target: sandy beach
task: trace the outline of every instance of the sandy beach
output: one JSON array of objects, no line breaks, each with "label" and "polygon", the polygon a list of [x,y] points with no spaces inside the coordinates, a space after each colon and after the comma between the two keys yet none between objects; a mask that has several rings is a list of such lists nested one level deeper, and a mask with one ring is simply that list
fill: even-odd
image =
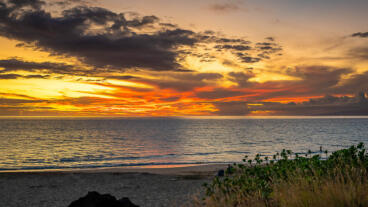
[{"label": "sandy beach", "polygon": [[143,207],[178,206],[182,206],[192,199],[193,195],[203,193],[203,188],[200,186],[205,182],[209,182],[216,174],[217,170],[226,168],[226,165],[208,165],[177,167],[164,166],[153,168],[115,168],[51,171],[5,172],[0,173],[0,206],[5,207],[66,207],[73,201],[85,195],[90,191],[96,191],[103,194],[108,193],[118,198],[127,197],[134,203]]}]

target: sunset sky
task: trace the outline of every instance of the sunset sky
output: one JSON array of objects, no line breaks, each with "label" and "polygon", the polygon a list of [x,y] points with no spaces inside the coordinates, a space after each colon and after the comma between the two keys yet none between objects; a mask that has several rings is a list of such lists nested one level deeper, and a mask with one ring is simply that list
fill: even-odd
[{"label": "sunset sky", "polygon": [[368,115],[368,23],[368,0],[362,0],[173,0],[46,0],[0,0],[0,115],[7,116],[133,116],[260,115]]}]

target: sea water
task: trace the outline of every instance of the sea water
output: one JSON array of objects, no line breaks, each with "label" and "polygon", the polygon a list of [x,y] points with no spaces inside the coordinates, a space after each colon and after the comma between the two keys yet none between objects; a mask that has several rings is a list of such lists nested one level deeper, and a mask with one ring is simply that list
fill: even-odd
[{"label": "sea water", "polygon": [[251,157],[257,154],[269,156],[286,148],[298,153],[303,153],[310,150],[314,152],[319,151],[321,146],[323,150],[334,151],[361,142],[368,144],[368,117],[225,117],[200,117],[116,118],[34,117],[1,117],[0,122],[0,170],[60,169],[136,166],[178,165],[240,162],[245,155]]}]

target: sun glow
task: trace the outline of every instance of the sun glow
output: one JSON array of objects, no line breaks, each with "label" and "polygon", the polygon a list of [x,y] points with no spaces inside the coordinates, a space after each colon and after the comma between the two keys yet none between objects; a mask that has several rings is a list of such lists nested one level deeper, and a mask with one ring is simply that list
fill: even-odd
[{"label": "sun glow", "polygon": [[289,76],[287,75],[274,73],[268,72],[256,72],[256,76],[252,78],[249,79],[249,81],[257,82],[260,83],[264,83],[270,81],[282,81],[287,80],[296,81],[301,80],[301,78]]},{"label": "sun glow", "polygon": [[99,91],[109,91],[114,90],[110,88],[93,84],[81,83],[68,81],[48,79],[27,79],[23,80],[0,80],[0,91],[4,93],[12,93],[20,95],[25,95],[36,98],[44,99],[66,97],[78,97],[85,96],[86,94],[90,95],[94,93],[98,94]]},{"label": "sun glow", "polygon": [[135,82],[130,81],[116,80],[110,79],[106,81],[106,83],[119,86],[133,87],[136,88],[151,89],[155,88],[154,87],[147,84]]}]

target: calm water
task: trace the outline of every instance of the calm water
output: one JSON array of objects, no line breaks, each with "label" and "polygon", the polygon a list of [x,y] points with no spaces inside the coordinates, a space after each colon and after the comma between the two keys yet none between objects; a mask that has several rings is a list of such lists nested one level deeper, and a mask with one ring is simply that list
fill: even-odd
[{"label": "calm water", "polygon": [[368,144],[368,118],[321,118],[313,117],[305,118],[301,117],[295,118],[226,118],[0,118],[0,170],[74,168],[99,167],[126,166],[140,166],[189,164],[238,162],[246,155],[252,156],[258,153],[265,155],[270,155],[285,148],[297,152],[305,152],[309,149],[318,151],[320,146],[331,151],[362,142]]}]

